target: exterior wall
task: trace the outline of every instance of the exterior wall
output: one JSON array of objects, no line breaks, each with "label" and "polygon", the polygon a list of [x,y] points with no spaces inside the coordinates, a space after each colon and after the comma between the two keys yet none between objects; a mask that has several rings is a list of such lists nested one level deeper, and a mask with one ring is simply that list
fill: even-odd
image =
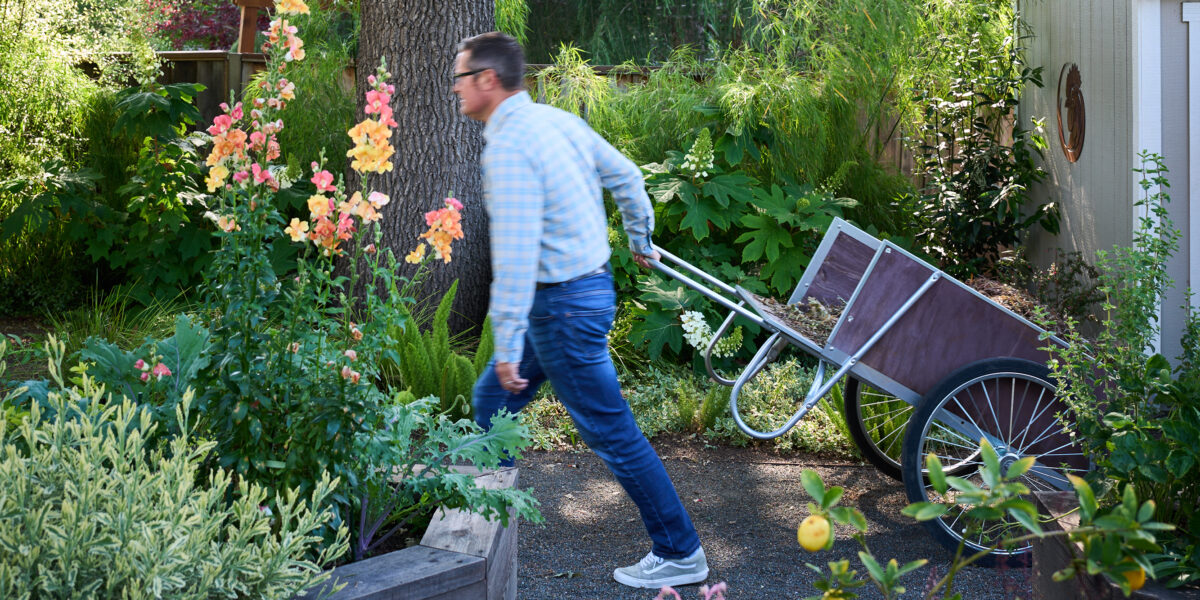
[{"label": "exterior wall", "polygon": [[[1036,200],[1058,202],[1063,217],[1060,236],[1036,233],[1030,244],[1030,260],[1044,267],[1054,260],[1056,247],[1066,251],[1079,251],[1092,261],[1097,250],[1130,243],[1133,220],[1131,170],[1137,157],[1133,151],[1133,70],[1131,0],[1023,0],[1019,3],[1035,37],[1026,41],[1028,64],[1043,68],[1044,88],[1028,87],[1021,105],[1020,123],[1028,124],[1030,118],[1045,119],[1045,132],[1049,145],[1042,165],[1048,173],[1047,180],[1030,191]],[[1086,116],[1086,140],[1077,163],[1069,162],[1059,144],[1057,113],[1059,75],[1066,63],[1076,63],[1081,73]]]},{"label": "exterior wall", "polygon": [[[1189,189],[1189,102],[1200,116],[1200,97],[1189,99],[1188,70],[1188,24],[1182,21],[1180,0],[1019,0],[1034,37],[1027,44],[1029,65],[1043,68],[1045,88],[1027,90],[1021,109],[1022,124],[1033,118],[1045,118],[1048,146],[1043,166],[1049,174],[1046,181],[1031,191],[1036,200],[1058,202],[1063,216],[1060,236],[1036,233],[1030,243],[1030,260],[1043,267],[1053,261],[1056,248],[1081,251],[1092,262],[1098,250],[1130,245],[1137,215],[1133,203],[1141,194],[1133,168],[1140,166],[1138,152],[1145,149],[1162,154],[1169,170],[1170,218],[1183,233],[1180,248],[1167,268],[1177,285],[1164,298],[1161,313],[1163,332],[1160,351],[1171,357],[1180,353],[1179,335],[1185,316],[1182,308],[1188,286],[1200,287],[1200,281],[1191,281],[1194,267]],[[1086,143],[1078,161],[1070,164],[1060,146],[1057,112],[1059,74],[1065,63],[1077,63],[1082,75],[1082,88],[1086,106]],[[1200,48],[1190,51],[1200,57]]]},{"label": "exterior wall", "polygon": [[[1177,356],[1181,349],[1177,332],[1181,330],[1185,315],[1181,307],[1185,302],[1185,289],[1200,287],[1200,282],[1192,280],[1189,273],[1191,262],[1189,257],[1197,240],[1189,240],[1189,208],[1200,206],[1200,199],[1190,199],[1189,189],[1192,183],[1189,171],[1189,103],[1200,104],[1200,98],[1189,98],[1188,57],[1189,24],[1182,21],[1180,1],[1176,0],[1165,0],[1160,2],[1161,14],[1160,28],[1162,56],[1162,151],[1168,171],[1170,202],[1168,206],[1169,215],[1176,228],[1182,231],[1179,249],[1168,267],[1176,286],[1164,299],[1163,306],[1164,333],[1162,351],[1166,356]],[[1200,27],[1200,22],[1192,22],[1189,27]],[[1200,47],[1190,51],[1200,54]]]}]

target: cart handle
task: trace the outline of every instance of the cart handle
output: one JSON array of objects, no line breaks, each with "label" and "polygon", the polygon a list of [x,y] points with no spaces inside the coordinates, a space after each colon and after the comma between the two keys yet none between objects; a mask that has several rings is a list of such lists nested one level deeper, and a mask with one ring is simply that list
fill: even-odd
[{"label": "cart handle", "polygon": [[[765,320],[760,316],[744,307],[743,303],[735,302],[725,295],[721,294],[706,286],[701,284],[684,274],[668,266],[659,260],[647,259],[652,266],[712,300],[750,320],[760,326],[765,325]],[[736,296],[736,290],[730,286],[665,250],[653,244],[650,246],[664,258],[676,264],[711,285],[731,296]]]}]

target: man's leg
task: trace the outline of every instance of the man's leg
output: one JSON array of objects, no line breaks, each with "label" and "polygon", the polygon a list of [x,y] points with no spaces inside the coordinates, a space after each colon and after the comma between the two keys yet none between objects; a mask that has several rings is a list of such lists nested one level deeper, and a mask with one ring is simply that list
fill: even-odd
[{"label": "man's leg", "polygon": [[[496,375],[494,367],[494,358],[489,361],[474,386],[472,401],[475,412],[475,421],[485,430],[490,429],[492,417],[502,408],[513,415],[520,412],[533,398],[537,390],[546,379],[531,342],[530,336],[526,333],[522,358],[518,373],[530,383],[522,392],[514,394],[503,389]],[[514,462],[511,458],[501,462],[501,466],[512,466]]]},{"label": "man's leg", "polygon": [[605,462],[637,506],[653,543],[653,554],[662,559],[682,559],[694,555],[700,548],[698,535],[661,461],[638,427],[627,403],[620,392],[615,370],[609,357],[606,337],[615,311],[615,296],[610,275],[606,273],[537,292],[530,320],[530,334],[542,368],[577,427],[583,440]]}]

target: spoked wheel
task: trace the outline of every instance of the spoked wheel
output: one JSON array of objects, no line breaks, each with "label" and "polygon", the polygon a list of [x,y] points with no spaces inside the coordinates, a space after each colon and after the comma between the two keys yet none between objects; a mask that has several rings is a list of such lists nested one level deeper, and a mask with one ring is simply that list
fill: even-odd
[{"label": "spoked wheel", "polygon": [[[944,465],[958,464],[956,475],[983,487],[981,475],[980,438],[987,439],[999,456],[1002,474],[1016,460],[1029,456],[1035,457],[1034,466],[1020,480],[1032,491],[1071,490],[1066,474],[1083,474],[1088,468],[1088,462],[1059,418],[1067,413],[1066,405],[1055,397],[1056,385],[1046,366],[1018,358],[988,359],[965,366],[938,384],[924,399],[913,415],[905,437],[901,461],[908,501],[954,504],[957,492],[952,489],[939,495],[921,474],[926,454],[934,453]],[[1009,518],[984,523],[973,532],[963,515],[968,507],[953,506],[944,516],[923,523],[935,538],[952,552],[962,541],[966,555],[1001,544],[1004,540],[1025,534],[1023,526]],[[1010,547],[1000,546],[975,564],[982,566],[1027,565],[1029,542]]]},{"label": "spoked wheel", "polygon": [[901,459],[905,428],[914,410],[913,405],[852,376],[848,376],[845,381],[843,400],[847,424],[851,435],[864,458],[883,473],[897,480],[902,480]]}]

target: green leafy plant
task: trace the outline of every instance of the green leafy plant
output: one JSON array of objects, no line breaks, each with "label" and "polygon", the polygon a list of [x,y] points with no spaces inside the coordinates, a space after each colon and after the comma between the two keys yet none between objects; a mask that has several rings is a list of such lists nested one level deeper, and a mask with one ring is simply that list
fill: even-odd
[{"label": "green leafy plant", "polygon": [[430,328],[422,332],[410,313],[402,326],[394,326],[388,335],[397,342],[395,347],[384,350],[380,372],[385,380],[395,379],[415,397],[435,396],[440,399],[439,412],[456,417],[471,418],[473,413],[472,392],[474,384],[490,359],[493,347],[493,334],[489,319],[485,319],[481,329],[481,335],[473,360],[453,351],[447,322],[458,285],[457,279],[446,292],[435,311]]},{"label": "green leafy plant", "polygon": [[1166,263],[1178,246],[1179,234],[1167,215],[1166,171],[1160,156],[1142,152],[1141,183],[1144,194],[1136,203],[1145,210],[1131,247],[1099,253],[1099,289],[1104,295],[1100,330],[1092,343],[1072,326],[1064,336],[1069,346],[1049,345],[1051,371],[1060,384],[1059,395],[1068,402],[1077,438],[1098,466],[1093,481],[1116,486],[1132,486],[1138,496],[1155,500],[1155,518],[1178,526],[1178,533],[1165,540],[1166,553],[1176,564],[1160,571],[1176,584],[1200,582],[1200,522],[1193,502],[1181,501],[1181,495],[1200,492],[1200,380],[1200,312],[1190,307],[1181,340],[1185,348],[1177,366],[1154,350],[1157,337],[1163,333],[1157,315],[1161,296],[1171,285]]},{"label": "green leafy plant", "polygon": [[[1134,590],[1124,574],[1138,568],[1154,577],[1154,567],[1145,553],[1159,551],[1155,533],[1172,530],[1173,526],[1153,520],[1155,504],[1151,499],[1140,503],[1132,486],[1126,486],[1119,504],[1102,511],[1091,488],[1083,479],[1069,475],[1080,504],[1080,526],[1070,531],[1045,533],[1039,524],[1037,510],[1027,498],[1030,491],[1019,479],[1034,466],[1034,457],[1026,457],[1002,469],[997,453],[985,439],[980,441],[982,486],[959,477],[947,476],[936,456],[927,456],[927,477],[941,496],[954,499],[950,504],[922,502],[910,504],[901,512],[919,521],[935,520],[950,510],[963,510],[959,525],[968,531],[994,526],[996,521],[1005,519],[1019,525],[1002,544],[1019,544],[1034,538],[1053,536],[1066,537],[1072,549],[1077,542],[1083,549],[1082,557],[1073,554],[1071,564],[1054,575],[1060,581],[1081,572],[1112,575],[1127,596]],[[803,487],[816,503],[807,504],[810,515],[798,530],[799,542],[812,552],[832,545],[834,533],[830,523],[852,528],[851,536],[864,549],[857,554],[866,571],[867,580],[862,579],[846,560],[830,562],[828,574],[817,565],[806,565],[825,577],[814,585],[824,594],[814,598],[857,598],[851,590],[872,583],[884,598],[897,598],[906,591],[899,578],[924,566],[929,561],[920,558],[901,566],[894,558],[884,565],[875,558],[867,544],[868,522],[856,508],[836,506],[845,491],[840,486],[826,488],[817,472],[806,469],[801,476]],[[955,576],[966,567],[989,554],[993,549],[984,549],[965,557],[961,543],[947,572],[926,590],[925,598],[962,598],[953,591]],[[819,537],[824,531],[828,540]],[[824,546],[813,541],[825,541]]]},{"label": "green leafy plant", "polygon": [[[155,444],[157,424],[147,410],[122,397],[113,397],[93,380],[84,376],[79,383],[56,391],[49,396],[50,414],[35,404],[17,428],[0,420],[4,451],[0,459],[0,480],[6,493],[0,496],[0,593],[7,597],[116,596],[135,598],[290,598],[329,577],[321,568],[346,551],[347,530],[341,526],[322,548],[319,530],[330,525],[332,514],[309,507],[321,506],[340,482],[325,476],[316,481],[307,497],[294,490],[278,490],[274,498],[266,488],[243,480],[235,484],[231,472],[204,468],[205,458],[215,444],[184,433],[164,445]],[[178,407],[180,422],[187,422],[191,392]]]},{"label": "green leafy plant", "polygon": [[[688,154],[672,151],[664,163],[645,165],[648,191],[655,202],[656,234],[664,248],[693,265],[726,281],[763,295],[786,296],[802,274],[825,229],[846,207],[855,206],[855,201],[786,180],[763,187],[758,180],[715,157],[707,129],[702,129]],[[630,335],[635,343],[645,344],[649,357],[658,358],[666,346],[678,355],[683,347],[684,334],[680,314],[698,300],[700,295],[657,275],[651,275],[651,283],[637,296],[641,321],[635,322]],[[635,277],[628,251],[620,250],[616,261],[627,279]]]},{"label": "green leafy plant", "polygon": [[[140,141],[137,162],[123,185],[102,181],[101,174],[89,167],[71,171],[61,160],[45,163],[43,177],[14,179],[4,184],[4,190],[17,196],[41,189],[3,221],[3,236],[44,233],[61,225],[66,238],[80,246],[95,263],[135,278],[130,293],[146,306],[156,297],[173,296],[195,284],[207,264],[212,246],[211,226],[202,218],[206,208],[200,189],[200,169],[195,140],[183,137],[187,127],[200,117],[193,98],[204,87],[198,84],[150,85],[125,89],[118,94],[115,135]],[[107,185],[111,199],[98,187]]]},{"label": "green leafy plant", "polygon": [[916,136],[919,172],[928,180],[916,218],[923,224],[917,240],[924,251],[935,258],[945,270],[959,276],[986,271],[999,260],[999,250],[1022,244],[1027,229],[1037,224],[1051,233],[1058,233],[1058,215],[1054,203],[1029,207],[1028,187],[1047,176],[1034,160],[1047,145],[1040,133],[1013,124],[1011,145],[1003,142],[1003,132],[1018,103],[1022,89],[1027,85],[1041,86],[1041,68],[1026,68],[1017,39],[1011,37],[996,48],[984,43],[978,31],[966,39],[946,35],[940,41],[960,70],[943,94],[920,90],[915,101],[925,107],[923,120]]},{"label": "green leafy plant", "polygon": [[491,489],[475,485],[471,475],[456,471],[452,465],[467,462],[482,468],[496,468],[501,456],[519,458],[528,434],[527,428],[509,415],[495,420],[491,429],[483,431],[468,420],[451,421],[437,411],[438,399],[432,396],[415,401],[408,392],[401,392],[382,406],[382,420],[387,426],[362,439],[362,455],[372,464],[390,466],[391,477],[383,481],[375,480],[360,501],[358,531],[353,548],[355,560],[361,559],[418,516],[429,513],[433,507],[468,509],[507,525],[511,514],[535,523],[543,520],[537,509],[538,502],[526,491],[513,489]]}]

